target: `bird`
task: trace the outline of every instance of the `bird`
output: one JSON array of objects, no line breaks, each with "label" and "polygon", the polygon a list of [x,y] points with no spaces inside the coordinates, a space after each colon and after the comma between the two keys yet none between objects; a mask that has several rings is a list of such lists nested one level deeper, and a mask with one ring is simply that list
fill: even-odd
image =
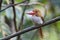
[{"label": "bird", "polygon": [[[27,13],[27,14],[33,16],[31,18],[35,25],[36,26],[44,23],[44,16],[42,16],[41,11],[38,9],[33,9],[32,11]],[[40,37],[43,38],[43,35],[42,28],[41,26],[38,30]]]}]

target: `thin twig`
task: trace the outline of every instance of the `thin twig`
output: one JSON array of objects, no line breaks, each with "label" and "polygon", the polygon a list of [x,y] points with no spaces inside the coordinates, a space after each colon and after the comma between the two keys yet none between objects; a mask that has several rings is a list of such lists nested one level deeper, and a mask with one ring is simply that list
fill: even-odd
[{"label": "thin twig", "polygon": [[0,0],[0,9],[1,11],[2,1],[4,0]]},{"label": "thin twig", "polygon": [[[16,27],[14,27],[16,32],[17,32],[17,28],[16,21],[16,15],[15,6],[12,6],[13,10],[14,18],[13,17],[14,22],[14,26]],[[11,0],[11,4],[14,4],[14,0]]]},{"label": "thin twig", "polygon": [[36,27],[29,27],[23,30],[10,35],[1,39],[2,40],[6,40],[12,38],[16,36],[21,35],[27,32],[31,31],[35,29],[37,29],[41,27],[43,27],[56,22],[56,21],[60,21],[60,16],[55,18],[54,18],[48,21],[43,24]]},{"label": "thin twig", "polygon": [[15,6],[22,3],[26,2],[26,0],[19,3],[15,4],[13,4],[7,5],[4,9],[0,10],[0,12],[1,12],[9,8],[10,7]]},{"label": "thin twig", "polygon": [[20,24],[19,27],[19,31],[21,26],[22,26],[24,18],[24,14],[29,2],[27,0],[26,4],[28,4],[24,6],[23,12],[21,18]]},{"label": "thin twig", "polygon": [[[21,20],[19,24],[18,31],[20,31],[23,25],[24,15],[26,7],[25,6],[22,14]],[[17,38],[17,40],[23,40],[20,38],[20,34]]]},{"label": "thin twig", "polygon": [[[20,24],[18,28],[18,32],[19,31],[23,28],[23,26],[24,14],[27,7],[25,4],[23,11],[21,18]],[[18,40],[23,40],[20,38],[20,34],[17,39]],[[28,1],[25,3],[28,4],[30,2]]]},{"label": "thin twig", "polygon": [[[26,3],[27,0],[24,1],[19,3],[7,5],[4,9],[0,10],[0,12],[1,12],[7,9],[12,6],[21,5],[19,6],[24,6],[29,5],[27,6],[35,5],[40,4],[38,5],[44,6],[44,4],[42,3],[38,3],[28,4],[24,4],[25,1]],[[21,4],[22,2],[23,4]]]}]

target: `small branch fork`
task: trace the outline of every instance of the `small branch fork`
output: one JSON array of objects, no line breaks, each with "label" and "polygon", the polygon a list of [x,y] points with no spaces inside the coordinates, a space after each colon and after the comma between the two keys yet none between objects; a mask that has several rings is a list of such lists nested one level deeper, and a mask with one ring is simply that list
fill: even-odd
[{"label": "small branch fork", "polygon": [[1,12],[13,6],[20,5],[20,6],[24,6],[29,5],[27,6],[33,5],[37,5],[38,4],[44,6],[46,5],[44,4],[39,2],[39,3],[27,4],[21,4],[24,3],[29,0],[25,0],[19,3],[13,4],[11,4],[7,5],[4,9],[0,10],[0,12]]},{"label": "small branch fork", "polygon": [[36,27],[29,27],[25,29],[23,29],[23,30],[10,35],[1,39],[2,40],[7,40],[16,36],[21,35],[27,32],[31,31],[35,29],[37,29],[41,27],[43,27],[56,22],[59,21],[60,21],[60,16],[55,18],[54,18],[48,21],[41,25],[39,25]]},{"label": "small branch fork", "polygon": [[[9,7],[16,6],[16,5],[26,2],[27,0],[21,2],[16,4],[10,4],[6,6],[4,9],[0,10],[0,12],[4,11],[5,10],[8,9]],[[1,3],[1,2],[0,2]],[[1,4],[0,5],[1,5]]]}]

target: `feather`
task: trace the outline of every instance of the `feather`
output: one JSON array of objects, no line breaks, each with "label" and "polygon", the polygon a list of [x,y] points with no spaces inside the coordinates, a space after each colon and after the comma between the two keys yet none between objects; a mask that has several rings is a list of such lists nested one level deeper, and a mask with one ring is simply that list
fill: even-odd
[{"label": "feather", "polygon": [[38,24],[42,24],[43,22],[41,18],[41,17],[34,16],[30,17],[33,19],[31,19],[34,23]]}]

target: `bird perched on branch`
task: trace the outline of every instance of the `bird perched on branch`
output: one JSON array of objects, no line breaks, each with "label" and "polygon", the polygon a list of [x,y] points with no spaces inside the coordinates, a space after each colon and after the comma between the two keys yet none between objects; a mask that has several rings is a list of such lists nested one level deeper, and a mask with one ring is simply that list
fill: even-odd
[{"label": "bird perched on branch", "polygon": [[[37,9],[35,9],[30,12],[26,14],[31,15],[33,16],[31,18],[35,25],[36,26],[44,23],[44,16],[42,16],[41,11]],[[40,37],[43,38],[43,34],[41,26],[38,30]]]}]

